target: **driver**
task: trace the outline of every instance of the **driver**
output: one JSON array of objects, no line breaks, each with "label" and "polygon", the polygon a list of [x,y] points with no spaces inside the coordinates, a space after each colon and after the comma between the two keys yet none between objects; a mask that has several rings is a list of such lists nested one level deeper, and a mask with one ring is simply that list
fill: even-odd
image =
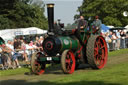
[{"label": "driver", "polygon": [[85,19],[84,21],[84,17],[82,16],[81,15],[78,21],[78,25],[77,29],[76,33],[77,31],[76,35],[82,45],[84,46],[84,42],[83,44],[80,34],[81,36],[81,32],[79,31],[83,30],[84,32],[84,28],[87,28],[88,27],[88,23]]}]

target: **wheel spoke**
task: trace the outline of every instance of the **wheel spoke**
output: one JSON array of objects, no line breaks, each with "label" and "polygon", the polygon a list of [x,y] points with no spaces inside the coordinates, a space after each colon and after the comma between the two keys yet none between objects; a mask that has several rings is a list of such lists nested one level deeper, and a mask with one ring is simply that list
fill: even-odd
[{"label": "wheel spoke", "polygon": [[71,65],[69,64],[68,63],[67,70],[71,70]]},{"label": "wheel spoke", "polygon": [[94,53],[94,57],[96,57],[98,54],[98,43],[95,43]]},{"label": "wheel spoke", "polygon": [[38,69],[36,69],[38,73],[40,71],[40,67],[39,63],[37,67],[36,68]]},{"label": "wheel spoke", "polygon": [[98,54],[95,59],[96,59],[96,64],[99,65],[100,65],[101,61],[101,56]]},{"label": "wheel spoke", "polygon": [[104,60],[103,50],[101,56],[100,54],[98,59],[99,65],[100,66],[103,64]]},{"label": "wheel spoke", "polygon": [[102,56],[101,57],[103,61],[105,57],[105,55],[104,51],[105,52],[102,48]]},{"label": "wheel spoke", "polygon": [[98,47],[96,47],[95,46],[94,51],[98,52]]},{"label": "wheel spoke", "polygon": [[66,69],[69,70],[69,66],[67,62],[66,65]]},{"label": "wheel spoke", "polygon": [[97,54],[98,56],[98,48],[94,48],[97,50],[94,50],[94,56],[96,57]]},{"label": "wheel spoke", "polygon": [[94,50],[97,51],[98,51],[98,47],[95,47]]},{"label": "wheel spoke", "polygon": [[70,59],[66,59],[66,63],[70,64]]},{"label": "wheel spoke", "polygon": [[98,47],[98,42],[96,42],[95,45],[95,47],[99,48]]},{"label": "wheel spoke", "polygon": [[71,69],[71,65],[70,67],[71,61],[71,53],[69,52],[68,51],[65,62],[66,64],[66,69],[69,70]]},{"label": "wheel spoke", "polygon": [[104,45],[100,47],[100,49],[104,49],[106,47]]},{"label": "wheel spoke", "polygon": [[71,70],[72,65],[70,63],[69,67]]},{"label": "wheel spoke", "polygon": [[95,58],[96,63],[97,65],[98,59],[98,54]]},{"label": "wheel spoke", "polygon": [[98,45],[99,45],[101,41],[100,42],[100,37],[98,40]]},{"label": "wheel spoke", "polygon": [[100,61],[100,65],[102,65],[104,61],[104,60],[101,59]]},{"label": "wheel spoke", "polygon": [[95,58],[98,54],[98,52],[95,52],[94,56]]},{"label": "wheel spoke", "polygon": [[97,60],[99,65],[100,63],[100,56],[99,55]]}]

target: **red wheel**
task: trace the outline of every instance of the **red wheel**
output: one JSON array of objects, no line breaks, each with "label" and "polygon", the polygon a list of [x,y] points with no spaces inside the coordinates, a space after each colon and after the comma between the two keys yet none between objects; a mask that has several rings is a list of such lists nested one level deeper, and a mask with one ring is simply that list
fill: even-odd
[{"label": "red wheel", "polygon": [[88,41],[87,46],[87,51],[86,49],[88,63],[90,64],[92,68],[96,69],[100,69],[104,67],[107,61],[108,54],[106,41],[105,40],[102,36],[91,36]]},{"label": "red wheel", "polygon": [[44,55],[40,52],[37,52],[33,54],[32,57],[31,62],[31,66],[32,72],[38,75],[43,74],[45,71],[45,63],[43,63],[39,61],[39,57],[43,56]]},{"label": "red wheel", "polygon": [[68,74],[72,74],[74,72],[75,68],[75,57],[72,51],[68,50],[65,50],[62,54],[61,59],[61,63],[63,72]]}]

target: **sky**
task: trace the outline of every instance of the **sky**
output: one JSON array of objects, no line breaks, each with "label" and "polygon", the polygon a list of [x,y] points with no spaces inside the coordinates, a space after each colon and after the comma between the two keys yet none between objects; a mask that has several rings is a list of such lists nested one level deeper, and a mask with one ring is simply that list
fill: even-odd
[{"label": "sky", "polygon": [[[54,11],[54,20],[57,21],[57,19],[61,19],[61,22],[65,24],[66,26],[69,22],[70,23],[72,24],[74,21],[74,15],[76,14],[80,14],[77,12],[77,8],[82,5],[82,1],[84,0],[43,0],[43,1],[45,4],[50,3],[54,3],[55,4]],[[45,15],[47,18],[47,8],[45,5]]]}]

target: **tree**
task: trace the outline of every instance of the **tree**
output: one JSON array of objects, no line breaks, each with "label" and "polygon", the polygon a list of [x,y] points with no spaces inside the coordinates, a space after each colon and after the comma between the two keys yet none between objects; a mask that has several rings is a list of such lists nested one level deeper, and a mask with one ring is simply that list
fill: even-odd
[{"label": "tree", "polygon": [[68,23],[66,27],[64,28],[67,29],[75,29],[77,27],[77,23],[75,22],[72,24]]},{"label": "tree", "polygon": [[10,26],[8,22],[10,22],[8,18],[6,18],[1,15],[0,16],[0,28],[10,28]]},{"label": "tree", "polygon": [[[5,18],[9,20],[8,25],[10,26],[6,27],[4,25],[4,28],[2,26],[1,29],[4,29],[5,29],[9,27],[10,28],[19,28],[34,27],[38,27],[43,29],[47,29],[48,27],[47,20],[44,15],[43,12],[44,14],[44,5],[42,1],[42,5],[36,4],[37,3],[32,1],[34,0],[1,0],[0,3],[0,15],[1,15]],[[0,21],[4,21],[2,20],[0,20]]]},{"label": "tree", "polygon": [[[128,22],[128,18],[124,17],[122,13],[123,13],[123,12],[128,10],[128,0],[84,0],[82,5],[78,8],[78,11],[82,13],[80,14],[84,16],[87,18],[94,16],[99,15],[99,16],[103,23],[107,25],[120,26],[126,26]],[[79,16],[80,15],[76,15],[75,18]]]}]

